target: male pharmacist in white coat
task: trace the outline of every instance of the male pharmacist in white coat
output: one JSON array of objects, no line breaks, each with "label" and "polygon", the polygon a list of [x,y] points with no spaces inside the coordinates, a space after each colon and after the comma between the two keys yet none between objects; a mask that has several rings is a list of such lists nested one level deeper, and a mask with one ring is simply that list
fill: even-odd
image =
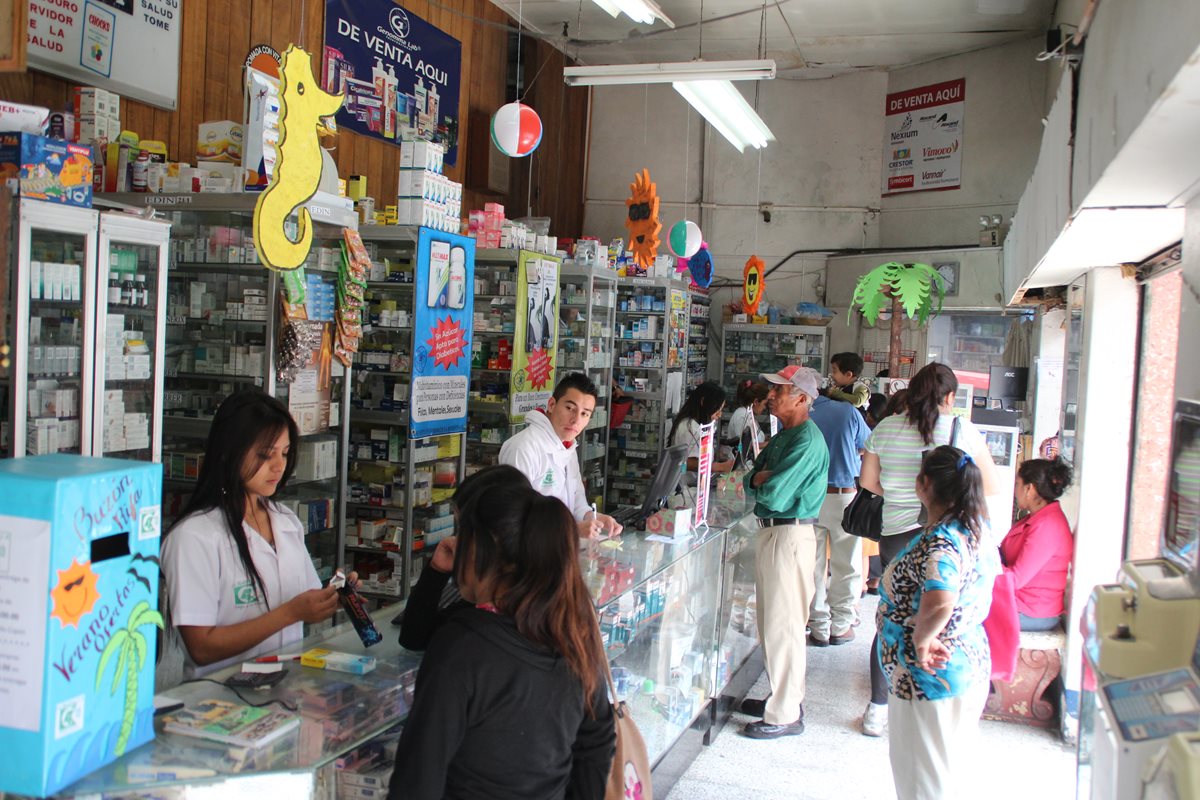
[{"label": "male pharmacist in white coat", "polygon": [[569,508],[576,519],[580,538],[597,538],[603,535],[616,536],[623,528],[611,517],[597,512],[588,502],[580,473],[575,441],[587,426],[595,407],[598,393],[595,385],[584,373],[571,373],[558,383],[545,410],[538,409],[526,415],[526,427],[502,445],[499,462],[517,468],[528,478],[534,489],[544,495],[558,498]]}]

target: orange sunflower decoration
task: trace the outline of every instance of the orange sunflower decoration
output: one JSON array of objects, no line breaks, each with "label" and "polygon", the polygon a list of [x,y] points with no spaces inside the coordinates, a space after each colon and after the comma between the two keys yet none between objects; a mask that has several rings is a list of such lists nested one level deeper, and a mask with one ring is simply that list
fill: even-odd
[{"label": "orange sunflower decoration", "polygon": [[73,560],[67,570],[58,570],[58,585],[50,592],[55,605],[50,616],[58,618],[63,629],[69,624],[78,628],[81,619],[91,612],[99,597],[98,588],[98,576],[93,572],[89,561],[80,562]]},{"label": "orange sunflower decoration", "polygon": [[648,169],[644,169],[635,175],[635,181],[630,185],[631,197],[626,200],[627,218],[624,223],[630,234],[630,248],[638,265],[647,269],[654,263],[660,242],[658,236],[662,226],[658,217],[660,201],[656,189],[656,184],[651,181]]}]

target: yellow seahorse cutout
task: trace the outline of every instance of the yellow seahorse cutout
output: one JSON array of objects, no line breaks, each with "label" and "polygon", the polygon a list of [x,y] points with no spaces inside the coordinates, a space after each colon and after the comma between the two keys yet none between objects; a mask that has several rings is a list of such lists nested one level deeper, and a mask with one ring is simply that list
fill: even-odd
[{"label": "yellow seahorse cutout", "polygon": [[[280,68],[280,99],[278,155],[271,183],[257,200],[253,221],[254,242],[260,261],[270,269],[291,270],[302,265],[308,257],[312,242],[312,221],[309,211],[301,207],[316,193],[321,175],[322,158],[318,135],[322,117],[333,115],[342,105],[344,97],[322,91],[312,72],[310,55],[301,48],[291,44],[284,53]],[[285,222],[290,214],[298,208],[298,238],[293,241],[285,233]]]}]

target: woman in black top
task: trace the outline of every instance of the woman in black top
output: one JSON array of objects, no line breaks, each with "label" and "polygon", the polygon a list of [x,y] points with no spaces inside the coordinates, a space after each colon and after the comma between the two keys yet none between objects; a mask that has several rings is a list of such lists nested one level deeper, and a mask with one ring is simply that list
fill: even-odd
[{"label": "woman in black top", "polygon": [[389,793],[390,799],[489,798],[523,800],[603,797],[615,747],[615,727],[604,678],[607,666],[593,607],[578,567],[578,543],[571,514],[559,500],[540,495],[528,486],[492,485],[479,488],[472,484],[494,481],[488,469],[463,482],[457,507],[459,533],[454,559],[454,576],[464,600],[441,613],[418,676],[413,706],[400,741]]}]

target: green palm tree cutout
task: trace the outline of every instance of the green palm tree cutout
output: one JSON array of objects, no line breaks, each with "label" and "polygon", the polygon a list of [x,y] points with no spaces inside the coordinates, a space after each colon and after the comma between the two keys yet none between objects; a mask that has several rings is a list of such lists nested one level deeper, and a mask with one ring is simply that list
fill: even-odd
[{"label": "green palm tree cutout", "polygon": [[932,266],[920,263],[889,262],[876,267],[857,281],[851,305],[859,308],[869,325],[874,325],[881,311],[890,303],[891,321],[889,348],[889,375],[899,378],[902,322],[902,314],[923,324],[933,315],[940,313],[945,293],[944,279]]},{"label": "green palm tree cutout", "polygon": [[164,625],[162,615],[151,608],[148,602],[142,600],[132,609],[125,628],[116,631],[103,650],[97,671],[95,685],[98,692],[108,662],[113,655],[119,651],[119,657],[109,694],[115,695],[123,672],[126,680],[123,716],[115,752],[118,757],[123,754],[133,729],[137,707],[138,674],[144,665],[148,649],[146,639],[139,630],[144,625],[154,625],[161,629]]}]

